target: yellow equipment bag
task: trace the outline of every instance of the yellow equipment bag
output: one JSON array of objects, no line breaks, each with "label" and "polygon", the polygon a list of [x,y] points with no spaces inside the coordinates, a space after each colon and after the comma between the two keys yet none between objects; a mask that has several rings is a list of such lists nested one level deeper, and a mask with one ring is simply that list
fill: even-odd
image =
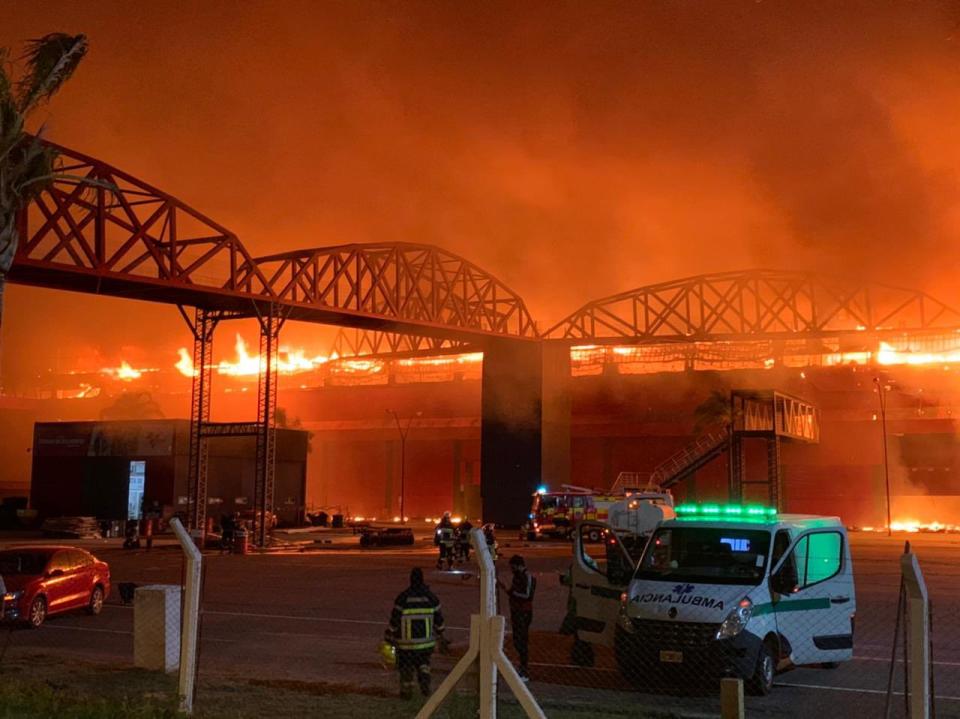
[{"label": "yellow equipment bag", "polygon": [[397,660],[396,655],[396,648],[392,643],[385,641],[381,641],[378,648],[378,653],[380,657],[380,662],[384,669],[390,670],[395,669]]}]

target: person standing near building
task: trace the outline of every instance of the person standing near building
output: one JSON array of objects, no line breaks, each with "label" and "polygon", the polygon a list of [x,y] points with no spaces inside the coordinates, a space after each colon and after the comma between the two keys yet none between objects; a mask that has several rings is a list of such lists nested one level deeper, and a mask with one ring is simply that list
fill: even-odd
[{"label": "person standing near building", "polygon": [[515,554],[510,560],[509,564],[513,574],[512,581],[509,588],[498,580],[498,586],[506,592],[509,598],[512,634],[514,647],[519,655],[519,662],[518,673],[523,681],[529,681],[528,665],[529,661],[529,631],[533,617],[533,601],[536,588],[536,579],[528,572],[523,557]]},{"label": "person standing near building", "polygon": [[465,518],[459,526],[456,534],[458,561],[461,563],[469,561],[470,549],[470,533],[473,528],[469,520]]},{"label": "person standing near building", "polygon": [[442,654],[447,651],[447,641],[443,638],[444,623],[439,600],[424,582],[423,573],[419,567],[411,570],[409,587],[398,595],[395,601],[385,639],[394,644],[397,650],[397,665],[400,675],[400,694],[403,699],[412,698],[415,674],[421,692],[425,698],[431,691],[431,672],[430,661],[432,653],[439,641]]},{"label": "person standing near building", "polygon": [[439,553],[437,563],[437,570],[442,569],[445,561],[448,570],[452,569],[454,558],[455,545],[456,541],[455,536],[455,529],[450,516],[450,512],[445,512],[436,530],[435,541],[438,545],[439,549]]}]

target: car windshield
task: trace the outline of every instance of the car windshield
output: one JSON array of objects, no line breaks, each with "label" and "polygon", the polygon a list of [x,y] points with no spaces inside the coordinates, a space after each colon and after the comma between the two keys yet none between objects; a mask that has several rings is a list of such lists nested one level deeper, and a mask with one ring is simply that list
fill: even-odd
[{"label": "car windshield", "polygon": [[636,574],[637,579],[694,582],[716,584],[759,584],[765,575],[771,534],[765,530],[682,526],[660,528],[648,544]]},{"label": "car windshield", "polygon": [[13,575],[41,575],[50,557],[49,553],[28,551],[12,552],[0,552],[0,576]]}]

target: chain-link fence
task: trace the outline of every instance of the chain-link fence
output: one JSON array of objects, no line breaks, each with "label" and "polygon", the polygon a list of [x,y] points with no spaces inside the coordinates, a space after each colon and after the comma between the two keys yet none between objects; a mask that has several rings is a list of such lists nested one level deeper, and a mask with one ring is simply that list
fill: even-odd
[{"label": "chain-link fence", "polygon": [[[663,536],[634,571],[641,549],[620,537],[583,535],[572,542],[527,542],[499,533],[499,609],[506,618],[505,653],[529,674],[529,686],[547,717],[628,716],[720,716],[719,678],[731,674],[745,678],[747,716],[781,717],[872,716],[906,717],[905,692],[918,689],[904,661],[904,631],[915,630],[915,619],[899,611],[901,539],[820,527],[802,544],[729,528],[719,535]],[[414,546],[360,548],[357,537],[314,533],[292,534],[270,552],[241,555],[207,549],[200,626],[197,714],[297,716],[320,707],[330,716],[414,716],[423,701],[415,687],[413,699],[400,700],[400,673],[379,652],[397,595],[409,585],[410,569],[422,567],[430,589],[440,602],[451,652],[431,654],[431,689],[435,689],[469,647],[469,626],[481,603],[476,567],[471,560],[437,572],[430,532],[420,528]],[[83,541],[43,558],[39,549],[8,547],[0,553],[0,571],[7,583],[0,664],[0,684],[38,680],[71,696],[136,696],[169,708],[177,704],[176,675],[162,671],[169,658],[179,662],[183,552],[173,539],[160,535],[151,549],[121,550],[119,540]],[[960,716],[960,653],[957,542],[953,534],[913,536],[929,590],[932,610],[932,683],[937,717]],[[38,572],[52,581],[95,572],[101,561],[110,567],[102,608],[94,612],[96,579],[74,586],[72,604],[51,605],[38,629],[24,628],[32,607],[19,603],[20,575]],[[477,716],[479,677],[468,673],[439,716]],[[530,616],[505,590],[523,586],[509,566],[512,555],[523,556],[527,575],[535,580]],[[521,716],[514,694],[500,680],[500,716]]]}]

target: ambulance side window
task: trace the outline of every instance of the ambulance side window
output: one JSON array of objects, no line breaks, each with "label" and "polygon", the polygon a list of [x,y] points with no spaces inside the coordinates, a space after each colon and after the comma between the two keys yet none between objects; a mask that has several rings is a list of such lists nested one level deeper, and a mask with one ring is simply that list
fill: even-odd
[{"label": "ambulance side window", "polygon": [[800,587],[806,587],[824,581],[838,574],[842,565],[843,538],[839,532],[817,532],[804,538],[803,542],[807,545],[804,552],[804,567],[801,577]]},{"label": "ambulance side window", "polygon": [[839,573],[842,567],[843,539],[839,532],[817,532],[803,537],[795,546],[794,551],[781,568],[781,574],[785,581],[783,586],[795,586],[797,591],[829,579]]}]

